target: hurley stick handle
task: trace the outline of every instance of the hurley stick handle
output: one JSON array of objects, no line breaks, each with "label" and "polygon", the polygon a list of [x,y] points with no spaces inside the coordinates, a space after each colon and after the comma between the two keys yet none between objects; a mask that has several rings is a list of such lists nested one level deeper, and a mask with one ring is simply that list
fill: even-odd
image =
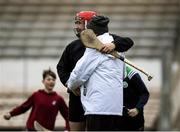
[{"label": "hurley stick handle", "polygon": [[152,76],[138,66],[137,66],[133,63],[120,54],[119,54],[115,51],[114,51],[110,53],[112,55],[117,58],[118,58],[123,61],[127,64],[131,66],[136,69],[142,73],[146,75],[149,81],[154,77]]}]

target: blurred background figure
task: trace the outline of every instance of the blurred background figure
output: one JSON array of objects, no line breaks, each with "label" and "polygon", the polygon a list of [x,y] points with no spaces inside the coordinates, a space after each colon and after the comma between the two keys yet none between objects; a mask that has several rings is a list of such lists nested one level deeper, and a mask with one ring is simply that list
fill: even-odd
[{"label": "blurred background figure", "polygon": [[127,131],[143,131],[144,129],[144,107],[148,101],[149,97],[149,93],[144,83],[139,74],[132,69],[132,68],[127,65],[125,65],[124,72],[124,78],[123,85],[124,83],[123,90],[123,103],[124,107],[123,112],[123,121],[122,130]]},{"label": "blurred background figure", "polygon": [[35,131],[34,122],[36,121],[46,128],[50,130],[54,130],[55,120],[56,122],[56,117],[58,113],[58,111],[60,112],[65,120],[66,124],[65,125],[65,130],[69,131],[70,130],[68,118],[68,108],[63,98],[55,92],[54,93],[53,89],[55,85],[56,78],[56,74],[49,69],[50,70],[44,70],[42,75],[43,79],[42,82],[44,85],[44,89],[41,89],[35,92],[23,103],[6,114],[4,115],[4,119],[8,120],[12,118],[11,117],[19,115],[24,113],[30,109],[31,107],[31,112],[27,121],[26,126],[26,130],[31,131]]},{"label": "blurred background figure", "polygon": [[[144,108],[145,130],[180,130],[180,104],[177,100],[180,95],[180,27],[179,21],[180,0],[142,0],[117,0],[113,1],[107,0],[100,1],[94,0],[84,1],[70,0],[72,1],[62,0],[47,0],[42,2],[41,0],[0,0],[0,58],[0,115],[2,118],[0,118],[0,130],[22,130],[30,111],[29,111],[21,116],[17,116],[15,120],[11,120],[7,121],[3,119],[3,116],[8,110],[16,106],[28,97],[39,87],[42,87],[41,79],[40,75],[42,70],[49,66],[55,71],[57,63],[67,44],[76,38],[72,30],[74,26],[74,13],[84,10],[93,10],[111,18],[111,22],[109,25],[110,32],[123,36],[127,36],[133,39],[135,44],[126,55],[127,58],[154,75],[154,79],[152,81],[148,82],[144,75],[141,76],[148,89],[150,95],[148,102]],[[66,90],[58,80],[54,90],[62,95],[67,103],[69,99]],[[57,121],[55,125],[55,130],[63,130],[64,120],[61,116],[57,116]]]}]

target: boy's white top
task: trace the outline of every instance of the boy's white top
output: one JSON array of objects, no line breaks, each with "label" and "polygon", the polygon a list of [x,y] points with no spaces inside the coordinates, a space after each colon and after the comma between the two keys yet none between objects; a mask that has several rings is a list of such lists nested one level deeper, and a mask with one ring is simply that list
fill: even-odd
[{"label": "boy's white top", "polygon": [[[75,67],[71,73],[69,80],[67,81],[67,85],[69,89],[75,89],[79,87],[81,87],[81,99],[83,106],[85,110],[85,115],[93,114],[104,115],[122,115],[123,101],[123,62],[119,59],[113,57],[113,56],[106,54],[104,54],[100,52],[95,49],[86,48],[86,50],[84,54],[80,60],[77,63]],[[109,43],[113,41],[113,37],[108,34],[110,33],[106,33],[97,37],[102,43]]]}]

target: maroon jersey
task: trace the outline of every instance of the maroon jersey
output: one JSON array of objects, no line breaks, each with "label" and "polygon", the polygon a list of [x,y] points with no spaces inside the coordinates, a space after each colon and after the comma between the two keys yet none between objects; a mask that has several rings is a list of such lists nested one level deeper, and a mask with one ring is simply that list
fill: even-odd
[{"label": "maroon jersey", "polygon": [[49,93],[47,93],[43,90],[38,90],[38,91],[33,93],[24,103],[14,109],[10,112],[11,116],[15,116],[23,113],[30,109],[32,106],[32,109],[26,124],[27,129],[30,130],[34,130],[34,122],[35,120],[41,124],[41,125],[50,130],[53,130],[54,128],[56,117],[58,113],[59,110],[61,114],[65,120],[66,124],[65,129],[68,130],[69,130],[68,116],[68,108],[63,98],[55,92]]}]

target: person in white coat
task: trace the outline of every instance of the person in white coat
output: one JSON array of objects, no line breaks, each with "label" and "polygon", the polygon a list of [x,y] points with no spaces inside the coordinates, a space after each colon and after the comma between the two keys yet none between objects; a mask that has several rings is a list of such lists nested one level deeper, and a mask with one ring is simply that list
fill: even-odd
[{"label": "person in white coat", "polygon": [[[95,49],[86,48],[85,52],[81,59],[77,62],[75,67],[71,73],[69,80],[67,82],[67,87],[71,90],[76,94],[79,87],[80,89],[81,97],[81,101],[83,105],[85,111],[86,119],[86,129],[89,131],[99,131],[97,130],[106,131],[121,130],[121,119],[123,107],[123,70],[124,62],[108,54],[104,54],[100,52]],[[96,16],[88,23],[87,27],[93,30],[97,36],[98,39],[104,44],[113,42],[113,38],[108,32],[108,28],[109,18],[102,16]]]}]

